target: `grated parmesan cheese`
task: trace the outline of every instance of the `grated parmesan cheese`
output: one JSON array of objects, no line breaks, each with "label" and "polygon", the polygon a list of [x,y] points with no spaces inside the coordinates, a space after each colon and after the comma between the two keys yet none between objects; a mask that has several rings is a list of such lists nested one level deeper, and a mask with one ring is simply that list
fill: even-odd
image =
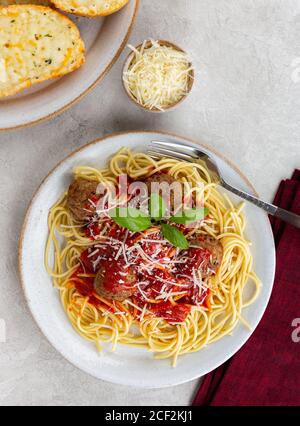
[{"label": "grated parmesan cheese", "polygon": [[175,48],[175,46],[168,45],[150,40],[152,41],[145,41],[140,47],[136,48],[129,46],[133,52],[133,58],[123,76],[124,83],[127,90],[138,103],[145,108],[152,110],[162,111],[175,105],[188,94],[191,88],[191,82],[193,78],[193,69],[190,59],[186,53]]}]

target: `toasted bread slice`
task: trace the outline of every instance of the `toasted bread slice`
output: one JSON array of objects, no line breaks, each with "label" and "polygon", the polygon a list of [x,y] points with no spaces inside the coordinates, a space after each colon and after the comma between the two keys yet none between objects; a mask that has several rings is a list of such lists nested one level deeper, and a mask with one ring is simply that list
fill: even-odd
[{"label": "toasted bread slice", "polygon": [[122,8],[127,4],[129,0],[51,0],[54,5],[59,9],[65,12],[71,13],[76,15],[89,17],[102,16],[106,16],[114,13],[118,11]]},{"label": "toasted bread slice", "polygon": [[15,5],[26,4],[30,4],[46,6],[51,7],[51,3],[50,0],[0,0],[0,7],[3,6]]},{"label": "toasted bread slice", "polygon": [[34,84],[53,78],[62,76],[75,70],[84,63],[84,45],[77,27],[71,20],[51,8],[33,5],[14,5],[0,8],[0,99],[15,94],[21,90],[29,87]]}]

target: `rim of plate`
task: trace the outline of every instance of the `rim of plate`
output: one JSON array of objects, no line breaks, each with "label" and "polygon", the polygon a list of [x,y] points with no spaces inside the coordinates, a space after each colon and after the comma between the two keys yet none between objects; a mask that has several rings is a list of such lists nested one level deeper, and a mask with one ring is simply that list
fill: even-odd
[{"label": "rim of plate", "polygon": [[23,129],[45,122],[50,120],[56,117],[64,112],[76,104],[91,91],[105,78],[115,64],[119,58],[124,49],[132,31],[137,15],[139,8],[140,0],[135,0],[135,5],[131,21],[128,28],[124,38],[121,43],[116,53],[113,58],[103,71],[92,84],[73,100],[64,106],[53,112],[44,117],[22,124],[12,127],[4,128],[6,127],[0,128],[0,132],[6,132]]},{"label": "rim of plate", "polygon": [[[43,335],[47,340],[61,355],[61,356],[78,369],[95,378],[100,379],[78,365],[73,362],[66,354],[57,350],[55,345],[44,332],[36,318],[31,308],[31,304],[27,294],[22,268],[22,255],[24,238],[30,213],[36,199],[48,180],[57,169],[65,162],[82,151],[91,146],[119,136],[131,134],[158,134],[167,137],[171,137],[179,139],[185,142],[189,142],[200,146],[216,155],[229,165],[243,180],[251,189],[254,195],[260,197],[253,185],[235,163],[234,163],[216,149],[206,144],[193,139],[170,132],[151,130],[135,131],[115,132],[106,136],[94,140],[73,151],[57,164],[45,177],[35,192],[28,206],[23,224],[21,230],[18,247],[18,270],[20,282],[29,311],[32,317]],[[261,320],[269,303],[273,288],[275,275],[276,261],[276,255],[274,239],[273,240],[273,260],[274,268],[272,276],[272,284],[262,313],[258,320],[257,326],[253,329],[244,343],[237,350],[232,353],[218,365],[216,365],[215,369],[227,361],[245,345],[255,331]],[[174,384],[167,384],[156,386],[141,386],[128,384],[127,386],[132,387],[148,389],[163,388],[183,384],[201,377],[209,373],[210,369],[201,376],[196,374],[192,377],[188,379],[179,381]],[[101,379],[107,383],[127,385],[119,381],[110,381],[105,379]],[[268,221],[270,232],[272,233],[270,221]]]}]

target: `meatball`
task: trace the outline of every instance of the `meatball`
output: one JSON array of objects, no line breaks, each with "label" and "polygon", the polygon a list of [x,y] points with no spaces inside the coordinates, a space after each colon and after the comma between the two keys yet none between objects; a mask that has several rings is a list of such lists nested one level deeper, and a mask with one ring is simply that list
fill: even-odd
[{"label": "meatball", "polygon": [[81,178],[76,178],[70,186],[68,191],[67,200],[67,204],[68,208],[72,215],[75,220],[79,222],[83,222],[89,219],[95,214],[95,208],[90,201],[95,197],[98,185],[97,181],[91,181]]},{"label": "meatball", "polygon": [[209,269],[215,273],[220,266],[223,258],[223,248],[222,243],[218,240],[212,237],[208,236],[203,236],[192,241],[190,245],[197,245],[199,248],[208,250],[211,254],[209,264]]},{"label": "meatball", "polygon": [[151,190],[151,186],[153,183],[157,183],[160,184],[165,182],[169,184],[170,185],[175,182],[176,182],[175,178],[169,174],[165,173],[156,173],[146,179],[145,182],[147,185],[149,193]]},{"label": "meatball", "polygon": [[120,301],[121,302],[130,297],[134,295],[136,291],[135,285],[137,281],[137,274],[135,270],[130,267],[125,269],[125,265],[122,261],[108,260],[102,263],[94,281],[94,287],[97,294],[102,297],[112,300]]},{"label": "meatball", "polygon": [[[162,195],[167,205],[170,212],[173,212],[175,206],[175,209],[182,204],[183,196],[183,187],[181,183],[177,181],[174,177],[169,174],[165,173],[156,173],[146,179],[145,182],[147,186],[148,190],[148,194],[150,195],[154,193],[158,193]],[[172,184],[176,184],[180,187],[181,185],[181,190],[177,190],[175,185],[169,193],[169,188]]]},{"label": "meatball", "polygon": [[201,236],[194,239],[190,241],[190,248],[186,251],[182,253],[182,258],[185,259],[184,263],[178,265],[178,273],[184,275],[192,277],[194,270],[200,270],[203,278],[213,275],[216,273],[221,264],[223,256],[223,247],[220,241],[216,239],[209,236]]}]

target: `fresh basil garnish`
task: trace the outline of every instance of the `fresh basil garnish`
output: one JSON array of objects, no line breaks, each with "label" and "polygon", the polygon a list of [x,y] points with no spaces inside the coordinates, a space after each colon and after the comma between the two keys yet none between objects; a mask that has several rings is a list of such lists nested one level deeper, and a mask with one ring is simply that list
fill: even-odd
[{"label": "fresh basil garnish", "polygon": [[196,209],[198,208],[194,208],[192,209],[182,211],[175,215],[170,218],[169,220],[177,224],[181,224],[185,225],[190,224],[199,220],[201,220],[208,215],[210,209],[204,208]]},{"label": "fresh basil garnish", "polygon": [[[120,226],[134,232],[142,232],[152,227],[152,223],[151,220],[153,219],[159,222],[163,219],[167,209],[163,198],[157,194],[152,194],[150,198],[150,204],[149,208],[151,217],[142,211],[131,207],[125,208],[119,208],[113,209],[110,213],[110,217]],[[174,246],[181,249],[188,249],[189,245],[188,241],[182,232],[174,226],[165,223],[161,223],[161,228],[163,236]],[[202,219],[208,214],[209,210],[206,208],[199,209],[195,208],[194,209],[186,210],[170,218],[171,221],[177,224],[189,224]]]},{"label": "fresh basil garnish", "polygon": [[166,204],[163,198],[159,194],[155,193],[154,193],[150,195],[149,209],[151,218],[157,221],[161,220],[164,218],[167,208]]},{"label": "fresh basil garnish", "polygon": [[152,226],[151,220],[149,216],[144,213],[140,210],[134,208],[128,207],[130,208],[121,208],[113,209],[110,213],[110,217],[120,226],[124,228],[128,229],[133,232],[140,232],[144,231]]},{"label": "fresh basil garnish", "polygon": [[189,248],[189,244],[186,238],[182,232],[180,230],[173,226],[167,224],[163,224],[161,225],[162,229],[162,233],[164,237],[165,238],[173,245],[178,248],[183,249],[187,249]]}]

